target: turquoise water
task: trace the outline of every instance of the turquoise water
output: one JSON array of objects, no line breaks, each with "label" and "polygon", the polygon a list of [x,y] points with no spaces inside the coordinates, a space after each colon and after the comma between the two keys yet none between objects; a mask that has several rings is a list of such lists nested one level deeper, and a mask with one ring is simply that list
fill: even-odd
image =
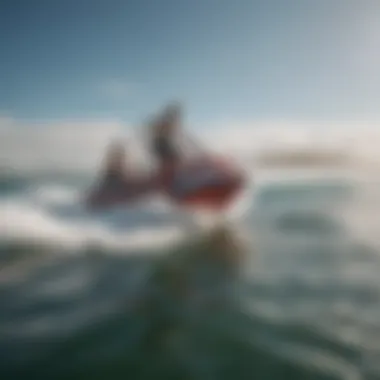
[{"label": "turquoise water", "polygon": [[0,289],[0,378],[5,379],[37,378],[42,379],[253,379],[374,379],[379,377],[380,312],[379,256],[374,245],[361,236],[356,236],[351,214],[346,210],[355,209],[356,193],[350,182],[338,180],[268,183],[260,188],[251,209],[244,219],[229,228],[229,244],[218,245],[207,236],[179,235],[180,222],[165,210],[154,205],[102,215],[90,216],[81,209],[73,192],[81,186],[73,178],[9,178],[2,182],[2,203],[8,215],[2,225]]}]

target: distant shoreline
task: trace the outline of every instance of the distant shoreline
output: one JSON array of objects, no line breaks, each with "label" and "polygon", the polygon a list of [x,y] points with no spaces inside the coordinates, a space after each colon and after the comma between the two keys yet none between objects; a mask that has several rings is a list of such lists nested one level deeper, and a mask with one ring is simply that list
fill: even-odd
[{"label": "distant shoreline", "polygon": [[255,159],[255,163],[262,168],[282,168],[286,169],[293,168],[331,168],[333,167],[338,168],[345,168],[353,165],[354,161],[352,157],[346,153],[333,151],[318,151],[304,150],[296,151],[292,150],[292,151],[268,151],[258,154]]}]

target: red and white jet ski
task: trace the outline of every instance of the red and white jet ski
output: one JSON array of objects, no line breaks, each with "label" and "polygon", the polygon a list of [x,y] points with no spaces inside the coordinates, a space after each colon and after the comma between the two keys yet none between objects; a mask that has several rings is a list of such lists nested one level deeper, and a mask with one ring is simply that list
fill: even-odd
[{"label": "red and white jet ski", "polygon": [[164,170],[159,170],[155,176],[123,178],[112,184],[105,182],[91,191],[87,199],[87,204],[92,208],[103,208],[112,207],[118,204],[134,203],[155,193],[163,195],[168,201],[177,206],[197,210],[222,211],[230,206],[237,198],[244,188],[245,182],[245,177],[241,170],[228,159],[217,157],[204,157],[197,159],[193,159],[189,161]]}]

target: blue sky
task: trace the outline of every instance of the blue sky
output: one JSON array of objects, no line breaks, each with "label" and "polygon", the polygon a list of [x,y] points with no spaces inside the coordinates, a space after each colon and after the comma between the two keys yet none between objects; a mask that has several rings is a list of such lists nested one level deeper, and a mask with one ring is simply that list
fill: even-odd
[{"label": "blue sky", "polygon": [[181,99],[186,107],[188,121],[196,125],[255,120],[353,120],[380,119],[380,3],[375,1],[325,0],[132,0],[3,0],[0,4],[0,114],[28,120],[119,118],[127,122],[137,123],[171,99]]}]

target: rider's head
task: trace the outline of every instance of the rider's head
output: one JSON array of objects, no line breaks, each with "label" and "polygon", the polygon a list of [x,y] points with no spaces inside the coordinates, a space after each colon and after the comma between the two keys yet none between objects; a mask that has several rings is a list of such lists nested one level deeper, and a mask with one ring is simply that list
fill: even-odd
[{"label": "rider's head", "polygon": [[181,121],[182,113],[182,109],[181,105],[177,102],[173,102],[165,108],[160,119],[159,125],[159,129],[160,133],[166,134],[170,134],[174,132],[179,126]]},{"label": "rider's head", "polygon": [[164,110],[163,114],[166,119],[174,123],[174,122],[178,122],[181,119],[182,115],[182,107],[180,103],[178,102],[173,102],[167,106]]}]

